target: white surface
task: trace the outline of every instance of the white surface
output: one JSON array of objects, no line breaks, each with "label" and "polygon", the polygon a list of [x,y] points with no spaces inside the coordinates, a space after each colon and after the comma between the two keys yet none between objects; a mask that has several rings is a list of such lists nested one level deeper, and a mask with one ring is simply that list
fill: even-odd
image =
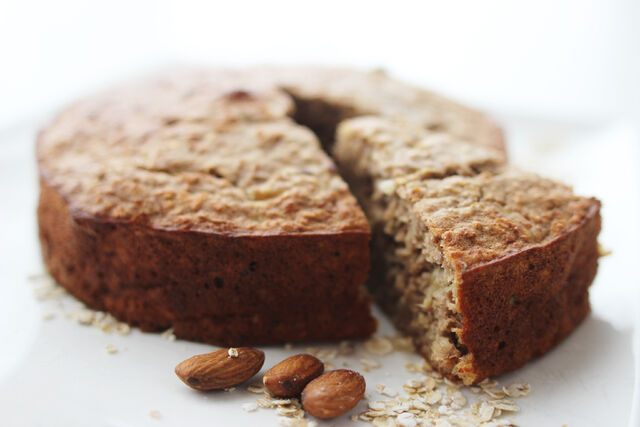
[{"label": "white surface", "polygon": [[636,84],[640,69],[640,2],[633,0],[540,0],[533,2],[502,0],[415,1],[327,0],[311,3],[294,0],[245,0],[223,1],[199,0],[118,0],[102,1],[80,0],[0,0],[0,127],[69,102],[88,89],[99,87],[135,73],[175,62],[225,64],[252,63],[342,63],[365,67],[386,67],[396,75],[433,87],[466,101],[496,110],[544,114],[550,117],[614,117],[631,113],[640,114],[640,85]]},{"label": "white surface", "polygon": [[[187,356],[211,350],[210,346],[180,341],[170,342],[155,334],[107,335],[96,329],[82,326],[59,315],[54,320],[42,321],[41,314],[52,311],[50,303],[36,301],[27,275],[41,271],[35,219],[37,187],[32,143],[39,123],[0,132],[0,193],[4,199],[0,211],[0,223],[5,225],[0,242],[0,314],[3,326],[0,331],[0,426],[141,426],[276,425],[276,415],[268,409],[249,414],[241,409],[241,403],[254,401],[256,396],[245,392],[223,393],[198,393],[187,388],[174,376],[173,367]],[[634,366],[631,337],[639,277],[633,271],[637,258],[639,203],[638,133],[631,125],[620,123],[584,126],[561,124],[506,117],[505,121],[510,141],[511,156],[515,162],[533,170],[558,177],[573,184],[580,193],[597,195],[603,202],[604,225],[600,241],[614,253],[603,259],[591,295],[593,313],[568,339],[548,354],[514,373],[498,378],[504,384],[524,380],[533,386],[532,394],[517,401],[523,410],[511,418],[520,426],[623,426],[630,422],[634,380]],[[380,360],[384,368],[365,374],[372,399],[380,399],[374,385],[384,383],[396,389],[411,376],[403,368],[406,362],[420,360],[414,354],[396,353]],[[266,348],[265,369],[296,350],[285,351],[280,348]],[[103,347],[112,343],[120,351],[109,356]],[[348,418],[342,417],[326,425],[347,425]],[[152,419],[148,413],[153,410],[160,411],[161,419]],[[382,319],[382,333],[391,331],[388,323]],[[361,368],[357,362],[351,362],[355,369]]]},{"label": "white surface", "polygon": [[[640,161],[638,127],[640,123],[640,25],[640,1],[610,0],[514,2],[506,0],[409,1],[384,2],[327,0],[318,5],[301,1],[119,0],[92,2],[88,0],[0,0],[0,225],[0,321],[0,426],[61,426],[216,425],[239,417],[240,425],[275,421],[274,413],[245,414],[239,407],[253,396],[193,393],[177,381],[171,369],[180,359],[209,347],[185,342],[170,343],[155,335],[110,336],[59,317],[44,323],[40,314],[48,308],[35,301],[27,275],[41,270],[34,215],[37,191],[32,145],[37,125],[30,119],[35,112],[53,110],[87,92],[136,73],[175,63],[223,64],[311,62],[387,68],[395,75],[435,88],[481,107],[545,117],[592,118],[590,125],[557,123],[506,116],[512,160],[528,169],[571,182],[581,194],[598,196],[604,203],[601,242],[614,253],[603,260],[591,293],[593,314],[565,343],[543,358],[504,378],[505,383],[521,378],[532,383],[535,391],[521,402],[523,410],[515,419],[519,426],[558,425],[582,426],[623,425],[629,420],[632,401],[640,406],[640,376],[636,375],[634,396],[630,333],[640,282],[636,270],[639,235]],[[384,363],[391,380],[381,371],[368,374],[369,384],[404,380],[403,355]],[[636,327],[636,371],[640,370],[640,333]],[[285,353],[268,349],[266,367]],[[121,352],[109,357],[103,349],[105,344],[114,343]],[[160,410],[162,420],[150,420],[148,411]],[[640,426],[640,413],[637,406],[631,426]]]}]

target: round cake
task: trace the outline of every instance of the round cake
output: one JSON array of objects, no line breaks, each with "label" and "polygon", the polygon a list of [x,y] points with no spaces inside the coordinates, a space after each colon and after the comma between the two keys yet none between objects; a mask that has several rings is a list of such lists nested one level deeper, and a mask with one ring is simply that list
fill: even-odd
[{"label": "round cake", "polygon": [[[518,366],[549,349],[576,326],[588,311],[587,289],[597,268],[598,201],[574,196],[568,187],[508,167],[501,130],[485,115],[434,94],[391,79],[383,73],[316,67],[264,67],[232,70],[191,70],[169,73],[122,86],[83,100],[62,111],[38,136],[37,155],[40,175],[39,230],[44,261],[51,275],[74,296],[88,305],[150,332],[172,328],[177,337],[228,346],[365,338],[377,329],[365,283],[372,269],[369,287],[400,329],[412,335],[420,353],[447,377],[471,383]],[[375,264],[370,266],[371,223]],[[491,289],[491,298],[483,297],[481,289]],[[502,332],[485,329],[494,323]],[[485,188],[501,196],[489,198]]]}]

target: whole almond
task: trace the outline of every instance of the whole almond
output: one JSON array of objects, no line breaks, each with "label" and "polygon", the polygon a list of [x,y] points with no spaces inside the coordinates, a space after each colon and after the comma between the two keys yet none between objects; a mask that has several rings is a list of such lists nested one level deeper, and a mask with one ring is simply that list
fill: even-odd
[{"label": "whole almond", "polygon": [[245,347],[234,349],[224,349],[205,354],[193,356],[177,365],[174,372],[187,385],[198,390],[211,390],[228,388],[239,384],[254,376],[262,367],[265,356],[261,350]]},{"label": "whole almond", "polygon": [[263,382],[265,386],[273,395],[283,397],[291,397],[299,395],[308,383],[323,373],[324,369],[324,364],[317,358],[309,354],[298,354],[282,361],[274,366],[266,372],[263,378]]},{"label": "whole almond", "polygon": [[333,418],[344,414],[354,408],[364,395],[366,384],[364,378],[357,372],[343,369],[339,369],[324,374],[310,382],[304,389],[301,397],[303,408],[310,414],[318,418]]}]

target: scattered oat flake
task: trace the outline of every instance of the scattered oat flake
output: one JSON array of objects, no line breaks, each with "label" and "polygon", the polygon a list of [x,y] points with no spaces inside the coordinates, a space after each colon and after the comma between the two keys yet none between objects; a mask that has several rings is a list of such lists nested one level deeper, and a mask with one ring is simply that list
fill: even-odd
[{"label": "scattered oat flake", "polygon": [[394,427],[397,425],[393,418],[389,417],[377,417],[379,418],[375,418],[371,421],[374,426],[379,427]]},{"label": "scattered oat flake", "polygon": [[224,391],[227,392],[233,392],[237,389],[234,387],[228,387],[230,388],[225,388]]},{"label": "scattered oat flake", "polygon": [[[119,322],[115,317],[108,313],[92,310],[75,300],[67,303],[73,304],[72,311],[65,310],[65,305],[62,297],[70,296],[65,289],[55,283],[55,282],[49,275],[42,275],[38,280],[39,285],[35,289],[36,298],[41,300],[50,299],[55,299],[57,308],[61,310],[67,318],[71,319],[82,325],[94,327],[106,333],[111,333],[115,331],[121,335],[125,335],[129,334],[131,329],[129,325],[123,322]],[[44,320],[49,320],[55,316],[54,312],[43,315]]]},{"label": "scattered oat flake", "polygon": [[414,414],[410,413],[406,412],[408,413],[403,413],[397,416],[396,420],[397,420],[398,425],[402,426],[403,427],[413,427],[417,426],[417,421]]},{"label": "scattered oat flake", "polygon": [[338,346],[338,348],[337,353],[342,356],[346,356],[351,355],[355,352],[355,346],[353,342],[349,341],[342,341]]},{"label": "scattered oat flake", "polygon": [[256,382],[249,385],[248,384],[247,391],[248,391],[255,394],[263,394],[267,391],[266,390],[263,383],[261,381],[260,383]]},{"label": "scattered oat flake", "polygon": [[422,386],[423,384],[423,382],[414,379],[410,379],[404,384],[407,386],[411,388],[418,388]]},{"label": "scattered oat flake", "polygon": [[459,389],[459,385],[455,383],[448,378],[444,378],[444,383],[449,386],[457,389],[458,387]]},{"label": "scattered oat flake", "polygon": [[479,418],[480,416],[481,421],[486,422],[490,421],[493,417],[495,408],[492,406],[483,401],[480,405],[478,412]]},{"label": "scattered oat flake", "polygon": [[300,418],[279,417],[278,420],[279,424],[286,427],[308,427],[308,423],[306,419]]},{"label": "scattered oat flake", "polygon": [[81,310],[67,314],[68,317],[83,325],[91,325],[95,318],[95,312],[91,310],[85,309]]},{"label": "scattered oat flake", "polygon": [[272,403],[275,405],[288,405],[292,403],[293,403],[293,399],[272,399]]},{"label": "scattered oat flake", "polygon": [[50,281],[46,281],[40,284],[34,291],[36,299],[41,300],[56,299],[68,295],[65,289],[58,285],[51,279]]},{"label": "scattered oat flake", "polygon": [[453,413],[453,409],[446,405],[440,405],[437,410],[438,410],[439,413],[445,415],[449,415]]},{"label": "scattered oat flake", "polygon": [[602,245],[598,243],[598,254],[601,258],[602,257],[608,256],[612,254],[612,250],[608,248],[603,247]]},{"label": "scattered oat flake", "polygon": [[319,351],[320,350],[316,347],[308,347],[305,349],[306,353],[316,356]]},{"label": "scattered oat flake", "polygon": [[110,354],[114,354],[117,353],[117,348],[112,344],[108,344],[105,346],[105,350]]},{"label": "scattered oat flake", "polygon": [[161,333],[161,337],[170,341],[175,341],[176,339],[176,337],[173,332],[173,328],[170,328]]},{"label": "scattered oat flake", "polygon": [[432,377],[426,377],[426,379],[424,381],[424,385],[423,387],[428,391],[435,389],[435,388],[437,385],[436,380]]},{"label": "scattered oat flake", "polygon": [[507,396],[516,398],[518,397],[525,396],[529,394],[531,390],[531,385],[524,383],[514,383],[507,387],[503,387],[503,391]]},{"label": "scattered oat flake", "polygon": [[506,411],[516,412],[520,410],[520,408],[516,405],[514,401],[503,399],[504,400],[499,400],[489,401],[488,403],[494,407],[494,408]]},{"label": "scattered oat flake", "polygon": [[259,407],[264,408],[271,408],[274,406],[271,401],[269,397],[265,396],[256,400],[256,404],[257,403]]},{"label": "scattered oat flake", "polygon": [[463,406],[466,405],[467,401],[465,397],[462,392],[456,389],[451,395],[451,398],[453,402]]},{"label": "scattered oat flake", "polygon": [[51,312],[47,312],[49,313],[43,313],[41,317],[42,317],[42,319],[46,321],[51,320],[55,318],[56,314]]},{"label": "scattered oat flake", "polygon": [[382,401],[375,401],[373,402],[369,402],[368,407],[372,410],[377,411],[381,411],[385,409],[386,407],[385,403]]},{"label": "scattered oat flake", "polygon": [[118,322],[116,326],[116,332],[121,335],[128,335],[131,331],[131,329],[129,325],[125,323],[121,322]]},{"label": "scattered oat flake", "polygon": [[419,365],[415,363],[409,363],[405,365],[405,368],[408,372],[413,373],[419,373],[420,371]]},{"label": "scattered oat flake", "polygon": [[285,406],[275,407],[275,411],[277,415],[290,417],[292,416],[296,417],[303,416],[304,414],[299,408]]},{"label": "scattered oat flake", "polygon": [[49,279],[50,277],[47,273],[43,272],[36,272],[27,275],[27,280],[32,281],[39,281],[45,279]]},{"label": "scattered oat flake", "polygon": [[152,418],[155,419],[161,419],[162,417],[160,411],[156,410],[151,410],[148,415]]},{"label": "scattered oat flake", "polygon": [[394,347],[392,343],[389,339],[382,337],[376,337],[365,341],[364,345],[366,350],[371,353],[377,356],[384,356],[389,354],[394,351]]},{"label": "scattered oat flake", "polygon": [[316,355],[317,358],[323,361],[333,359],[335,358],[337,354],[337,350],[319,350]]},{"label": "scattered oat flake", "polygon": [[396,397],[398,394],[398,392],[390,389],[384,385],[381,384],[379,385],[383,387],[378,390],[382,395],[389,397]]},{"label": "scattered oat flake", "polygon": [[396,351],[403,351],[414,352],[414,346],[412,341],[410,337],[403,336],[397,335],[389,338],[393,346]]},{"label": "scattered oat flake", "polygon": [[372,369],[376,369],[381,367],[381,364],[375,360],[371,359],[367,357],[363,357],[361,358],[360,359],[360,363],[364,366],[364,370],[366,371]]},{"label": "scattered oat flake", "polygon": [[242,405],[242,409],[248,412],[252,412],[256,411],[259,407],[257,403],[255,402],[247,402]]},{"label": "scattered oat flake", "polygon": [[442,393],[437,390],[436,390],[428,392],[425,396],[425,400],[427,404],[432,405],[433,405],[439,402],[442,398]]},{"label": "scattered oat flake", "polygon": [[233,347],[228,349],[228,357],[233,358],[237,358],[239,354],[237,348],[233,348]]}]

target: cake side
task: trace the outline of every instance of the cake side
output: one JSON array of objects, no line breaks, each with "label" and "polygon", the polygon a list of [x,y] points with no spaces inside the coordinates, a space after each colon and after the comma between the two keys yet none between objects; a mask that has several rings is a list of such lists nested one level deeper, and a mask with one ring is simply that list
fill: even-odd
[{"label": "cake side", "polygon": [[490,376],[519,368],[532,358],[544,354],[576,328],[589,312],[588,288],[596,275],[599,257],[597,239],[600,229],[599,203],[594,202],[582,222],[568,229],[547,243],[467,271],[460,278],[457,295],[459,308],[463,318],[460,340],[466,347],[471,356],[462,359],[455,373],[466,383],[476,382]]},{"label": "cake side", "polygon": [[75,215],[57,191],[42,180],[38,215],[43,258],[52,276],[76,297],[94,309],[108,311],[118,318],[144,330],[157,331],[173,327],[176,336],[219,345],[268,344],[293,341],[328,340],[366,337],[375,330],[375,321],[370,315],[369,298],[360,287],[367,277],[369,233],[365,232],[270,236],[232,236],[207,232],[158,230],[140,217],[125,221],[107,220]]}]

